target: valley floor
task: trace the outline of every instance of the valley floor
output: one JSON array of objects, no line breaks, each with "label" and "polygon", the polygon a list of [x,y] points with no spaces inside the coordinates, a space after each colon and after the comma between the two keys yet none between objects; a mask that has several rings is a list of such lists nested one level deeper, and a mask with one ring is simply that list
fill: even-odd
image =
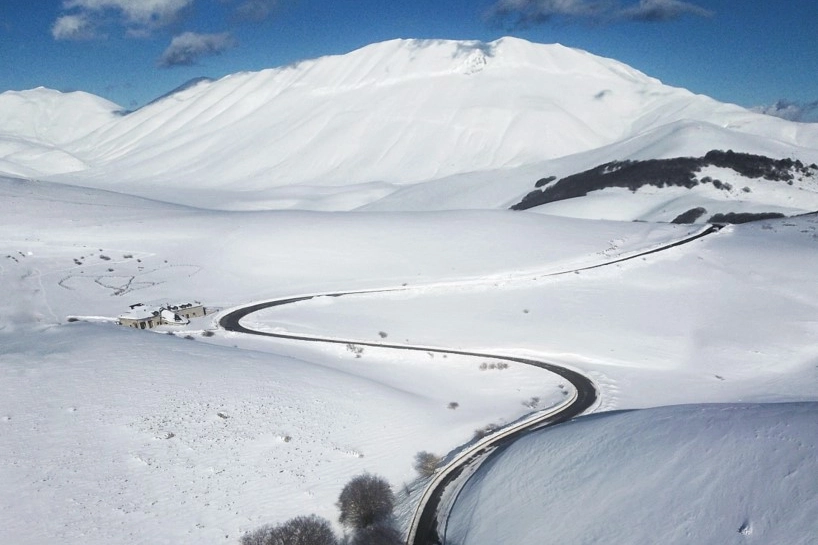
[{"label": "valley floor", "polygon": [[[365,470],[386,476],[398,491],[414,487],[413,457],[420,449],[444,454],[469,441],[477,428],[511,421],[538,407],[548,407],[563,396],[558,378],[522,365],[499,370],[492,362],[461,357],[257,339],[217,330],[214,315],[159,333],[122,329],[109,322],[133,303],[192,298],[224,310],[255,301],[343,290],[402,288],[400,292],[317,298],[247,317],[252,326],[300,334],[534,355],[584,371],[601,387],[600,411],[682,404],[755,402],[772,406],[741,413],[789,423],[792,431],[759,442],[736,441],[761,468],[782,463],[807,479],[780,478],[781,494],[767,495],[762,484],[736,488],[743,499],[697,496],[701,488],[674,486],[674,510],[693,502],[730,501],[764,507],[763,498],[797,514],[790,522],[814,520],[801,506],[818,490],[806,461],[814,404],[780,404],[818,400],[818,353],[810,340],[816,335],[818,222],[810,217],[731,227],[686,246],[577,274],[550,275],[631,255],[690,235],[698,228],[660,224],[590,221],[511,212],[372,213],[214,212],[65,186],[0,179],[0,196],[11,205],[0,226],[0,482],[0,543],[232,543],[255,526],[313,512],[335,521],[337,495],[348,478]],[[698,422],[677,411],[592,418],[531,439],[538,449],[553,450],[583,438],[604,445],[612,438],[590,429],[607,419],[648,440],[667,416],[688,420],[678,439],[695,435]],[[695,472],[708,475],[731,461],[699,439],[708,456],[694,458],[673,474],[684,480]],[[764,532],[776,523],[745,510],[755,540],[784,535],[796,544],[805,526],[793,523],[790,534]],[[598,468],[620,463],[623,449],[591,449]],[[463,543],[488,543],[495,536],[455,523]],[[546,533],[555,521],[521,515],[515,524]],[[470,498],[457,509],[457,522],[482,514]],[[681,536],[679,523],[660,535]],[[717,416],[719,430],[734,424]],[[730,521],[737,535],[745,520]],[[672,473],[655,472],[657,484]],[[599,481],[599,497],[610,491]]]}]

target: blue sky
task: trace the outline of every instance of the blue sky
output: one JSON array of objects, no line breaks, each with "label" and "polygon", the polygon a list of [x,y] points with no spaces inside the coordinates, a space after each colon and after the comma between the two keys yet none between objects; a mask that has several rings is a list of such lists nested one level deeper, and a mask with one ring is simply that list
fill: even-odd
[{"label": "blue sky", "polygon": [[544,43],[556,42],[620,60],[669,84],[749,107],[778,104],[782,113],[815,118],[818,95],[818,3],[813,0],[766,1],[628,0],[415,0],[404,2],[393,0],[0,0],[0,91],[44,86],[61,90],[82,90],[103,96],[129,109],[138,106],[197,76],[218,77],[229,73],[280,66],[301,59],[346,52],[370,43],[395,38],[437,38],[493,40],[506,34]]}]

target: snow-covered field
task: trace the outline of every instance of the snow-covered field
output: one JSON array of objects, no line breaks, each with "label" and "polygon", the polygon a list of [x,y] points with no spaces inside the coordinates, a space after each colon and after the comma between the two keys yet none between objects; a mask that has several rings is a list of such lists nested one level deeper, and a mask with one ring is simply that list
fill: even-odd
[{"label": "snow-covered field", "polygon": [[[594,379],[601,393],[595,412],[655,408],[594,416],[531,435],[484,466],[456,504],[448,538],[461,545],[529,540],[575,543],[808,543],[818,532],[815,521],[818,372],[818,219],[813,215],[730,227],[678,247],[640,255],[702,232],[702,226],[592,219],[656,217],[724,196],[704,190],[610,191],[559,203],[538,213],[505,211],[545,175],[563,176],[612,160],[700,155],[715,147],[818,161],[818,129],[761,116],[666,86],[617,62],[565,48],[507,40],[491,44],[398,41],[292,67],[200,84],[126,116],[97,97],[40,90],[0,94],[0,476],[0,544],[236,543],[243,531],[311,512],[336,520],[336,497],[348,478],[367,470],[387,477],[398,493],[402,523],[419,493],[412,459],[421,449],[445,456],[471,441],[476,430],[556,405],[567,395],[564,381],[540,369],[479,358],[354,345],[379,342],[531,357],[576,369]],[[243,323],[259,329],[350,341],[350,346],[251,337],[218,329],[218,319],[227,311],[259,300],[357,290],[343,297],[319,297],[253,314]],[[115,318],[136,303],[195,301],[214,311],[185,325],[142,331],[117,327]],[[801,181],[778,192],[759,181],[740,210],[807,211],[814,201],[814,181]],[[539,134],[542,126],[561,127],[562,140]],[[513,74],[514,88],[497,91]]]}]

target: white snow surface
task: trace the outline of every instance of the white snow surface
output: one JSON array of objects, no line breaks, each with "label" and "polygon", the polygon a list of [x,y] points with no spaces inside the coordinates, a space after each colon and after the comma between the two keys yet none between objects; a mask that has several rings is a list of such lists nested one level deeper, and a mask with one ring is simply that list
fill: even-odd
[{"label": "white snow surface", "polygon": [[814,543],[818,522],[818,503],[812,500],[818,485],[818,448],[815,441],[818,403],[754,405],[746,404],[675,406],[641,411],[601,414],[523,438],[482,468],[460,495],[448,525],[447,542],[469,545],[501,543],[627,543],[710,544],[783,543],[799,545]]}]

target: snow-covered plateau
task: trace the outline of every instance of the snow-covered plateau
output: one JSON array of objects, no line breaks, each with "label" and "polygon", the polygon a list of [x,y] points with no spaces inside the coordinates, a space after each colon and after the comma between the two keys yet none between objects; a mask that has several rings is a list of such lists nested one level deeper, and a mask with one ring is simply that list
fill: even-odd
[{"label": "snow-covered plateau", "polygon": [[[201,81],[132,112],[92,95],[40,89],[0,93],[0,544],[235,544],[247,530],[314,512],[338,525],[337,496],[348,479],[365,471],[388,478],[398,498],[397,521],[405,532],[426,482],[413,467],[416,452],[428,451],[450,460],[486,428],[500,428],[564,403],[572,385],[544,369],[518,363],[498,365],[502,357],[538,360],[577,371],[592,380],[599,394],[588,415],[526,435],[491,455],[470,477],[439,522],[439,537],[459,545],[523,541],[575,543],[813,543],[818,532],[818,282],[818,126],[772,118],[671,87],[616,61],[568,48],[507,38],[492,43],[398,40],[286,67]],[[129,306],[175,304],[200,300],[209,315],[148,330],[116,325]],[[220,319],[241,306],[299,296],[314,296],[251,314],[241,324],[261,332],[336,341],[331,343],[246,335],[221,329]],[[608,183],[587,173],[614,174],[624,168],[642,169],[648,180]],[[707,220],[761,214],[768,219],[709,230]],[[674,178],[655,175],[679,157],[695,166]],[[550,198],[524,212],[507,210],[533,193]]]}]

